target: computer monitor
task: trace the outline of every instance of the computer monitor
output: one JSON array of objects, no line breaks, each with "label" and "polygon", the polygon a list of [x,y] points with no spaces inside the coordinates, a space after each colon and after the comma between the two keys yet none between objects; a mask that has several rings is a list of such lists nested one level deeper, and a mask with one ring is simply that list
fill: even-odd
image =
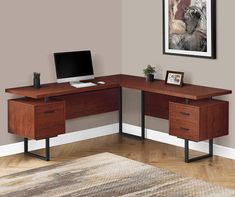
[{"label": "computer monitor", "polygon": [[91,52],[89,51],[74,51],[72,52],[66,52],[54,53],[54,58],[56,70],[57,77],[57,81],[58,83],[69,82],[78,82],[81,80],[93,79],[94,77],[93,67],[92,63]]}]

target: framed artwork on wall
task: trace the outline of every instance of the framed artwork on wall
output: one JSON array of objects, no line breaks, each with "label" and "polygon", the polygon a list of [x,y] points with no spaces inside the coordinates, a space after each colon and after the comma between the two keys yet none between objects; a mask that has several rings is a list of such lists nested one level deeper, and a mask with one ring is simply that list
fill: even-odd
[{"label": "framed artwork on wall", "polygon": [[196,57],[216,59],[216,0],[163,0],[163,54],[176,55]]}]

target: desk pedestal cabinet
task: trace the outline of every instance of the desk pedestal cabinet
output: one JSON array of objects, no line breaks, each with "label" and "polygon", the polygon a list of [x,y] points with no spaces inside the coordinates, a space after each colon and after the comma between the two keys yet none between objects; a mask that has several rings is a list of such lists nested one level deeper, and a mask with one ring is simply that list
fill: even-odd
[{"label": "desk pedestal cabinet", "polygon": [[[217,137],[228,135],[228,131],[229,107],[228,102],[211,99],[216,96],[231,94],[231,90],[222,89],[186,84],[182,87],[178,87],[166,85],[163,81],[159,80],[149,83],[142,77],[126,75],[114,75],[95,78],[92,82],[104,81],[106,84],[83,88],[75,88],[66,83],[59,84],[55,83],[42,85],[40,89],[35,89],[31,86],[6,89],[6,92],[25,97],[18,99],[12,99],[8,101],[8,129],[10,133],[15,134],[24,138],[25,153],[47,160],[50,160],[49,143],[49,138],[65,133],[65,121],[69,119],[114,111],[119,111],[119,133],[122,134],[122,88],[129,88],[141,91],[141,138],[145,139],[145,115],[169,120],[169,134],[181,138],[185,140],[185,162],[189,162],[213,156],[213,139]],[[200,141],[209,140],[209,154],[194,158],[189,159],[189,141],[199,142]],[[33,154],[28,151],[28,139],[45,139],[46,151],[45,157]]]},{"label": "desk pedestal cabinet", "polygon": [[[25,154],[27,154],[49,161],[50,157],[49,144],[49,138],[65,133],[65,101],[51,100],[45,103],[44,100],[38,100],[27,98],[22,98],[20,99],[16,99],[8,100],[8,129],[10,133],[16,134],[25,137],[24,142],[24,150]],[[46,147],[45,153],[45,157],[38,155],[32,153],[28,151],[28,138],[37,140],[41,139],[45,139],[46,144],[45,149]]]},{"label": "desk pedestal cabinet", "polygon": [[[8,100],[8,129],[9,133],[15,134],[19,136],[24,137],[24,153],[48,161],[50,160],[49,139],[65,133],[65,120],[96,114],[114,111],[117,111],[119,108],[118,96],[120,88],[112,88],[108,89],[96,91],[91,91],[82,93],[72,94],[60,96],[44,99],[22,98]],[[36,140],[45,139],[45,157],[38,155],[32,153],[28,151],[28,139],[32,139]]]},{"label": "desk pedestal cabinet", "polygon": [[9,132],[15,134],[29,138],[37,140],[42,139],[53,137],[65,133],[65,102],[52,99],[46,103],[42,100],[38,100],[27,98],[21,99],[14,99],[8,101],[8,114]]},{"label": "desk pedestal cabinet", "polygon": [[[228,102],[218,100],[209,99],[205,100],[193,101],[187,104],[180,103],[170,102],[169,109],[169,134],[181,138],[185,139],[185,162],[190,162],[198,160],[203,158],[212,157],[213,155],[213,139],[221,136],[228,135],[228,116],[229,108]],[[188,144],[189,140],[198,142],[200,141],[209,140],[209,154],[189,159],[189,148]]]}]

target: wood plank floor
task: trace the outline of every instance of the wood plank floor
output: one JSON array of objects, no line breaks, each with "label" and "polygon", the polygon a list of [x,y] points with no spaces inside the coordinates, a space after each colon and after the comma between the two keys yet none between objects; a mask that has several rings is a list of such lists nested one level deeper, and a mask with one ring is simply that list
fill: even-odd
[{"label": "wood plank floor", "polygon": [[[71,160],[86,156],[93,155],[98,153],[109,152],[135,160],[158,167],[167,169],[174,172],[184,175],[207,181],[230,188],[235,189],[235,161],[228,159],[216,156],[212,158],[188,164],[184,163],[183,160],[184,153],[182,148],[177,147],[153,141],[147,140],[142,141],[134,138],[116,134],[84,141],[59,146],[51,148],[51,161],[49,162],[44,161],[21,154],[0,158],[0,176],[6,175],[35,168]],[[194,156],[201,153],[192,152],[191,155]],[[43,154],[42,149],[36,152]]]}]

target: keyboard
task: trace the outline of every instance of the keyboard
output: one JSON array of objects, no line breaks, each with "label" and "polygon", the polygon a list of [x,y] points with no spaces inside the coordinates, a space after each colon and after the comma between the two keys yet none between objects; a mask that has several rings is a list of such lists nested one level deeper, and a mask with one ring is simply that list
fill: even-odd
[{"label": "keyboard", "polygon": [[82,88],[87,87],[96,86],[97,84],[90,82],[86,82],[88,83],[71,83],[71,87],[72,86],[76,88]]}]

